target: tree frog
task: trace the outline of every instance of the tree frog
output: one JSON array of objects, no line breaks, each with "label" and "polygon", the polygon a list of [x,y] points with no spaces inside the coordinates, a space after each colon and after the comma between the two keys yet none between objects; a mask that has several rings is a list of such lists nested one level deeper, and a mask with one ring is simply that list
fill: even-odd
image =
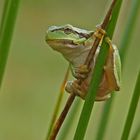
[{"label": "tree frog", "polygon": [[[94,70],[95,62],[100,50],[100,44],[98,47],[95,54],[93,63],[90,71],[88,71],[84,65],[84,63],[89,52],[93,44],[94,40],[94,31],[90,31],[83,29],[78,28],[68,24],[67,25],[61,26],[50,26],[46,33],[46,38],[45,38],[48,45],[53,49],[61,53],[70,64],[71,66],[71,70],[74,77],[79,78],[83,78],[82,84],[79,86],[73,83],[76,83],[72,81],[68,81],[65,88],[67,92],[71,93],[76,90],[78,92],[74,92],[83,99],[85,99],[91,79],[92,74]],[[102,101],[107,99],[110,98],[112,92],[115,91],[119,91],[120,89],[120,85],[121,65],[120,58],[117,47],[108,39],[107,42],[109,43],[110,47],[108,55],[105,66],[104,66],[102,78],[96,97],[96,101]],[[84,76],[88,73],[88,77]]]}]

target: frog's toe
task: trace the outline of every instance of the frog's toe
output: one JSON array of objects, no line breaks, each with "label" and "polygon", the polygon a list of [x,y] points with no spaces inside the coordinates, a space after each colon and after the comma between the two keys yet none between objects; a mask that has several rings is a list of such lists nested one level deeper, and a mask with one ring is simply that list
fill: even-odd
[{"label": "frog's toe", "polygon": [[83,99],[85,99],[85,95],[81,90],[81,86],[77,83],[77,79],[76,81],[68,81],[65,87],[65,90],[69,93],[73,93],[78,96],[82,98]]},{"label": "frog's toe", "polygon": [[75,72],[74,76],[78,79],[83,79],[87,78],[88,74],[90,71],[87,66],[88,65],[80,65],[79,67],[75,68]]},{"label": "frog's toe", "polygon": [[80,86],[77,82],[77,80],[73,81],[68,81],[65,87],[65,90],[69,93],[73,93],[77,95],[79,95],[81,91],[80,92],[81,87]]},{"label": "frog's toe", "polygon": [[72,85],[73,81],[68,81],[66,84],[65,89],[68,93],[72,93],[73,92]]},{"label": "frog's toe", "polygon": [[78,79],[83,79],[87,78],[88,74],[85,74],[75,73],[75,78]]},{"label": "frog's toe", "polygon": [[82,73],[88,73],[89,71],[88,67],[86,66],[88,65],[80,65],[77,70],[77,72]]},{"label": "frog's toe", "polygon": [[78,81],[74,81],[72,85],[73,90],[74,94],[75,94],[83,99],[85,98],[85,94],[82,92],[81,87],[77,82]]},{"label": "frog's toe", "polygon": [[104,101],[110,98],[111,96],[111,94],[107,94],[106,96],[96,96],[96,99],[94,100],[99,101]]},{"label": "frog's toe", "polygon": [[106,33],[107,32],[103,29],[102,29],[100,25],[95,26],[97,27],[96,31],[94,32],[94,36],[100,39],[102,39],[102,38]]}]

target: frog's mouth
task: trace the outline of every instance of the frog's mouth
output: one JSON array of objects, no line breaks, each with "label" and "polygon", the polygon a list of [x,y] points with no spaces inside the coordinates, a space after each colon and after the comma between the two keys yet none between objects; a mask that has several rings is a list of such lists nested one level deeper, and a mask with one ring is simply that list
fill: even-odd
[{"label": "frog's mouth", "polygon": [[48,39],[50,40],[46,40],[46,41],[50,47],[54,50],[59,52],[64,55],[64,56],[67,60],[68,58],[75,55],[76,53],[76,56],[78,51],[78,54],[81,49],[83,50],[84,45],[77,44],[72,41],[73,40],[69,40],[63,39],[64,40],[59,39],[53,40],[55,39],[52,40]]},{"label": "frog's mouth", "polygon": [[61,47],[61,48],[65,47],[66,49],[66,47],[71,48],[75,48],[79,46],[79,45],[71,40],[63,39],[64,40],[60,39],[54,39],[56,40],[52,39],[54,40],[48,39],[46,39],[46,41],[50,46],[54,48],[55,47]]}]

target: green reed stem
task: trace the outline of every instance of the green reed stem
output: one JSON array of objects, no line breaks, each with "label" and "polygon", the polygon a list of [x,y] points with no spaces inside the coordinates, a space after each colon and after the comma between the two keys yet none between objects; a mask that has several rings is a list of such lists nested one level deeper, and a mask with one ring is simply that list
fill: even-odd
[{"label": "green reed stem", "polygon": [[49,139],[52,129],[58,115],[58,114],[62,100],[64,93],[65,89],[65,85],[67,81],[69,74],[70,68],[70,64],[69,66],[64,77],[64,79],[61,86],[59,95],[57,100],[53,114],[49,127],[46,139],[47,140]]},{"label": "green reed stem", "polygon": [[[85,101],[80,118],[77,128],[74,138],[74,140],[83,140],[84,138],[87,127],[91,113],[94,103],[96,95],[97,90],[101,80],[103,70],[103,66],[104,66],[108,51],[109,47],[104,38],[102,45],[95,67],[91,82],[88,93],[86,97]],[[117,0],[114,8],[113,8],[111,20],[107,26],[106,32],[109,37],[112,38],[113,33],[116,25],[116,23],[120,9],[122,1],[123,0]]]},{"label": "green reed stem", "polygon": [[4,73],[9,51],[10,45],[12,38],[15,24],[18,10],[19,2],[21,0],[5,0],[4,10],[3,11],[3,15],[1,23],[0,36],[0,86],[1,86]]},{"label": "green reed stem", "polygon": [[131,128],[134,118],[134,117],[136,110],[139,100],[140,94],[140,70],[137,78],[137,80],[135,88],[131,101],[127,117],[123,131],[121,138],[121,140],[128,140],[128,139],[130,132]]}]

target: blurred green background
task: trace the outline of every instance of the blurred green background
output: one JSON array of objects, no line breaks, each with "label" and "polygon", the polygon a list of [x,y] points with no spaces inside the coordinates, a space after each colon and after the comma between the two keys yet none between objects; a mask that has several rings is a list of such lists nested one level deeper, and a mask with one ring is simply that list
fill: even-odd
[{"label": "blurred green background", "polygon": [[[111,1],[109,0],[73,0],[69,1],[63,0],[25,0],[21,0],[14,33],[8,59],[0,96],[0,140],[45,140],[47,132],[55,104],[59,91],[60,86],[67,68],[68,64],[60,54],[52,50],[44,41],[45,36],[45,32],[50,25],[62,25],[68,23],[85,29],[94,30],[96,25],[100,23]],[[139,13],[131,41],[130,47],[127,54],[123,72],[121,92],[116,95],[107,130],[104,140],[119,140],[120,138],[124,123],[128,110],[130,101],[134,87],[138,71],[140,68],[140,46],[139,34],[140,28],[140,13]],[[104,102],[100,102],[95,104],[92,114],[85,140],[94,140],[97,132],[99,122],[101,117],[101,113]],[[128,13],[130,6],[130,0],[124,0],[117,26],[114,36],[113,41],[118,46],[125,28],[126,20],[129,16]],[[139,117],[140,119],[140,103],[139,103],[135,117],[135,118],[130,136],[130,138],[140,124]],[[67,136],[67,140],[72,140],[75,130],[80,112],[76,112],[77,116],[71,125],[71,129]],[[0,19],[2,15],[2,9],[4,4],[4,0],[0,0]],[[61,108],[63,107],[68,96],[67,92],[64,96]]]}]

